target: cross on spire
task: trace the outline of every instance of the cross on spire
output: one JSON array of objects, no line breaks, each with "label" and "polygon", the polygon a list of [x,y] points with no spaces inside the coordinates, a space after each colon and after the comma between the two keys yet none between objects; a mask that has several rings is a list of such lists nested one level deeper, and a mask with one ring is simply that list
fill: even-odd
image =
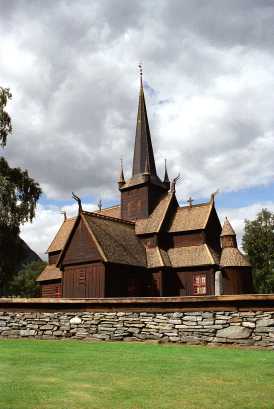
[{"label": "cross on spire", "polygon": [[192,204],[194,200],[193,200],[191,196],[190,196],[188,200],[186,201],[189,203],[189,207],[192,207]]},{"label": "cross on spire", "polygon": [[140,80],[142,81],[143,71],[142,63],[139,63],[138,67],[139,67]]}]

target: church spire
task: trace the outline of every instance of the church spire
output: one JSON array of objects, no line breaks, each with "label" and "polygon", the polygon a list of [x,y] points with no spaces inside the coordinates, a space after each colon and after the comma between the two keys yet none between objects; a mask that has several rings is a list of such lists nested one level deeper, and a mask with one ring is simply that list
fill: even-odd
[{"label": "church spire", "polygon": [[151,176],[157,176],[156,170],[153,150],[150,133],[149,125],[147,115],[146,107],[143,84],[143,73],[141,64],[139,65],[140,71],[140,87],[139,100],[137,120],[135,142],[134,154],[133,163],[133,176],[145,173],[147,165]]}]

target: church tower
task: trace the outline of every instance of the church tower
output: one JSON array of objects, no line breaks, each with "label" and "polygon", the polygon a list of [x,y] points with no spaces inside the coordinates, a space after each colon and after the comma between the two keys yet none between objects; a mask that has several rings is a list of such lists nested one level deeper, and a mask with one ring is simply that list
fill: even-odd
[{"label": "church tower", "polygon": [[161,181],[157,174],[147,114],[144,91],[142,76],[142,67],[140,66],[140,88],[138,109],[134,150],[132,176],[129,180],[125,181],[123,173],[118,182],[120,193],[121,191],[121,219],[134,220],[141,218],[147,218],[151,213],[159,201],[169,189],[169,182],[166,170],[164,183]]}]

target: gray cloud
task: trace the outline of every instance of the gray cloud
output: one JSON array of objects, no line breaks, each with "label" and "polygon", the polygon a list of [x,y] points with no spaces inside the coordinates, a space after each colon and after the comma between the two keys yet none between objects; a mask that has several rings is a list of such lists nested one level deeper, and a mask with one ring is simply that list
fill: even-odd
[{"label": "gray cloud", "polygon": [[207,195],[217,187],[227,191],[272,182],[274,175],[274,165],[271,153],[274,147],[273,91],[274,83],[273,33],[274,5],[272,1],[235,0],[189,1],[76,1],[0,1],[1,8],[0,23],[0,71],[1,85],[11,87],[14,97],[10,108],[14,123],[14,131],[5,153],[12,164],[28,168],[32,176],[39,181],[49,198],[68,198],[72,189],[84,195],[114,197],[117,193],[115,181],[118,172],[120,156],[124,157],[127,173],[130,174],[138,95],[137,63],[143,60],[147,92],[147,102],[159,174],[163,171],[163,159],[168,156],[171,176],[180,169],[184,175],[184,181],[179,188],[179,194]]}]

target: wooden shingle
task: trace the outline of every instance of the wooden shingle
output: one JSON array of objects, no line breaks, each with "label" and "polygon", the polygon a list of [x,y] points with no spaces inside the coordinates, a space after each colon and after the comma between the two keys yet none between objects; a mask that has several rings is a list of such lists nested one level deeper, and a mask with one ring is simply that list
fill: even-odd
[{"label": "wooden shingle", "polygon": [[68,237],[70,234],[74,225],[76,218],[71,218],[64,221],[61,226],[50,245],[47,251],[48,253],[53,252],[59,251],[63,249]]},{"label": "wooden shingle", "polygon": [[54,280],[60,280],[62,277],[62,273],[60,269],[56,267],[55,263],[50,265],[47,265],[37,278],[36,281],[38,282]]},{"label": "wooden shingle", "polygon": [[211,212],[213,207],[213,202],[206,203],[197,205],[195,205],[182,207],[178,208],[171,223],[169,230],[170,233],[180,232],[205,229]]}]

